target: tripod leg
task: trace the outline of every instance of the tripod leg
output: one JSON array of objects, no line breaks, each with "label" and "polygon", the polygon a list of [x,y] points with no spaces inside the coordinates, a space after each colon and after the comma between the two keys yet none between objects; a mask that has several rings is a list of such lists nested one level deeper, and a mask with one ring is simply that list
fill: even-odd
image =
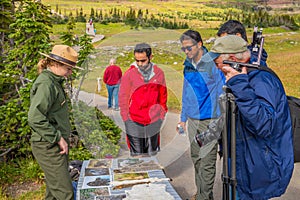
[{"label": "tripod leg", "polygon": [[231,175],[230,182],[232,194],[231,199],[234,200],[236,199],[236,182],[237,184],[236,177],[236,105],[235,103],[233,94],[230,94],[230,116],[231,116],[230,123],[231,136],[230,139],[230,147],[231,161],[230,159],[231,165],[230,163],[231,169]]},{"label": "tripod leg", "polygon": [[224,111],[224,125],[222,135],[223,156],[223,170],[222,174],[223,190],[222,196],[223,196],[222,200],[229,200],[229,179],[228,156],[229,158],[228,153],[229,155],[228,148],[228,129],[229,111],[229,107],[230,105],[228,99],[228,95],[226,91],[225,89],[225,91],[226,93],[220,97],[220,104]]}]

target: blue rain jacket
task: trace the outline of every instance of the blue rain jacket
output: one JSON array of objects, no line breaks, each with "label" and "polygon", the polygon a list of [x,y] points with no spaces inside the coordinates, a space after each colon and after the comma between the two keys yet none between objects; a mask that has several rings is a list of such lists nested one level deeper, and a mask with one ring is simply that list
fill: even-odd
[{"label": "blue rain jacket", "polygon": [[[191,118],[201,120],[207,119],[216,118],[220,116],[220,110],[218,100],[219,96],[223,93],[222,87],[225,82],[225,78],[223,74],[216,66],[214,62],[202,62],[202,60],[198,63],[197,68],[194,67],[189,59],[187,58],[184,63],[184,69],[183,73],[184,75],[184,79],[182,95],[182,104],[181,121],[186,123],[187,118]],[[204,54],[207,53],[207,49],[202,46]]]},{"label": "blue rain jacket", "polygon": [[292,174],[294,165],[293,154],[292,129],[289,109],[287,100],[284,89],[281,83],[275,76],[268,72],[261,70],[253,70],[247,74],[238,75],[230,79],[226,84],[232,91],[236,99],[236,103],[238,108],[236,126],[236,158],[237,188],[240,199],[246,200],[250,199],[263,200],[282,195],[285,191],[290,181]]}]

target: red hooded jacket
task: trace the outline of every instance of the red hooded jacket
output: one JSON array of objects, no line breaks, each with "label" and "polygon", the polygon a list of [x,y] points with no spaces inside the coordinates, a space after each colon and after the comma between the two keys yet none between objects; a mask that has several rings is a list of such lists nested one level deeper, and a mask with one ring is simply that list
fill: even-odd
[{"label": "red hooded jacket", "polygon": [[137,66],[132,65],[125,73],[121,80],[119,95],[119,99],[120,113],[123,121],[127,121],[129,119],[140,124],[147,125],[157,121],[157,120],[161,119],[163,120],[165,115],[167,111],[167,91],[164,73],[161,69],[154,65],[149,81],[145,83],[143,75],[139,71]]}]

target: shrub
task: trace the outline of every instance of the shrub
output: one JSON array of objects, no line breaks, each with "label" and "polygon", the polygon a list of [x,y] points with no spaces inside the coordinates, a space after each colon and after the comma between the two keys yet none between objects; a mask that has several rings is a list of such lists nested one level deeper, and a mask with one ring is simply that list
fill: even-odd
[{"label": "shrub", "polygon": [[[84,147],[89,150],[94,158],[104,158],[108,154],[115,156],[117,156],[119,151],[120,147],[118,143],[121,137],[121,133],[122,131],[119,127],[115,125],[114,121],[104,115],[101,111],[94,107],[91,107],[80,101],[77,104],[73,105],[72,112],[72,121],[75,129],[82,143],[81,148],[79,145],[79,149]],[[84,157],[87,155],[81,155]]]}]

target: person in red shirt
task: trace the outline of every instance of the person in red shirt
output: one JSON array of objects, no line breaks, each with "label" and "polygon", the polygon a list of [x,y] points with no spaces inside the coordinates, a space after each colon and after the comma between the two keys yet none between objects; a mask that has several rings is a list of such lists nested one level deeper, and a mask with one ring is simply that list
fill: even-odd
[{"label": "person in red shirt", "polygon": [[160,148],[160,129],[166,113],[167,111],[167,91],[164,73],[158,66],[151,62],[152,56],[152,50],[149,44],[143,43],[135,45],[134,54],[135,61],[124,74],[121,81],[119,96],[120,112],[122,119],[125,123],[127,143],[130,150],[130,156],[156,155]]},{"label": "person in red shirt", "polygon": [[[114,108],[117,112],[119,110],[118,95],[119,91],[120,81],[122,76],[122,72],[119,66],[116,65],[116,59],[112,58],[110,61],[110,65],[107,67],[104,73],[103,80],[106,85],[106,86],[108,93],[108,109]],[[113,102],[114,100],[114,104],[113,106]]]}]

